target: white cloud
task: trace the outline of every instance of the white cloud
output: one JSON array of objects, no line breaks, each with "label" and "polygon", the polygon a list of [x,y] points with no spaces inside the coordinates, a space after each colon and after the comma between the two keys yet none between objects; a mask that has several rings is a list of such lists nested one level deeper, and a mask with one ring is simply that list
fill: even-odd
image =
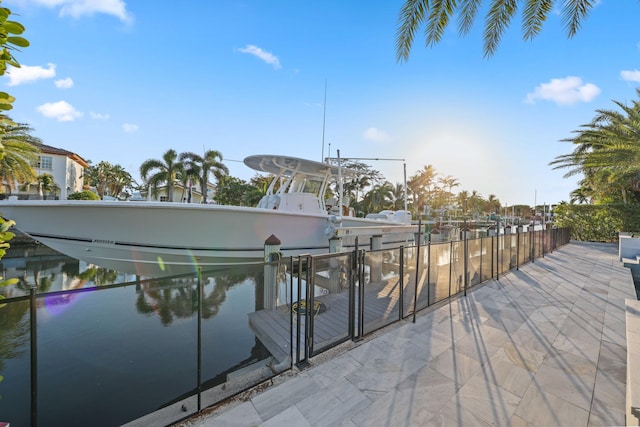
[{"label": "white cloud", "polygon": [[640,82],[640,70],[635,70],[631,71],[627,70],[624,70],[620,72],[620,74],[621,78],[626,81],[636,82]]},{"label": "white cloud", "polygon": [[583,83],[579,77],[569,76],[568,77],[559,79],[553,79],[549,82],[538,85],[532,93],[527,94],[525,101],[527,103],[535,103],[536,100],[545,100],[554,102],[561,105],[569,105],[581,102],[589,102],[599,95],[601,91],[597,86],[591,83]]},{"label": "white cloud", "polygon": [[104,114],[92,112],[90,112],[90,117],[95,120],[107,120],[111,117],[110,116],[109,114]]},{"label": "white cloud", "polygon": [[72,78],[68,77],[64,79],[55,80],[54,83],[57,88],[62,89],[67,89],[73,87],[74,84]]},{"label": "white cloud", "polygon": [[72,105],[65,101],[59,101],[54,103],[46,103],[37,107],[37,111],[46,117],[50,118],[54,118],[59,121],[73,121],[77,118],[82,117],[83,113],[76,110]]},{"label": "white cloud", "polygon": [[132,133],[138,131],[139,127],[138,125],[128,123],[124,123],[122,127],[123,127],[123,130],[127,133]]},{"label": "white cloud", "polygon": [[59,16],[70,16],[77,19],[86,15],[90,16],[95,14],[100,13],[117,17],[121,21],[128,24],[133,22],[133,17],[126,9],[126,3],[122,0],[23,0],[23,2],[46,7],[51,8],[59,9]]},{"label": "white cloud", "polygon": [[377,142],[386,142],[390,141],[390,137],[387,133],[376,128],[371,127],[365,130],[362,137],[366,140]]},{"label": "white cloud", "polygon": [[16,86],[25,83],[31,82],[42,79],[46,79],[55,77],[56,71],[56,65],[49,62],[48,68],[44,68],[41,66],[33,66],[23,65],[19,68],[8,66],[7,74],[9,77],[9,86]]},{"label": "white cloud", "polygon": [[281,69],[281,65],[278,58],[270,52],[267,52],[260,48],[254,45],[248,45],[244,48],[239,49],[240,52],[250,54],[260,59],[266,63],[272,65],[274,69]]}]

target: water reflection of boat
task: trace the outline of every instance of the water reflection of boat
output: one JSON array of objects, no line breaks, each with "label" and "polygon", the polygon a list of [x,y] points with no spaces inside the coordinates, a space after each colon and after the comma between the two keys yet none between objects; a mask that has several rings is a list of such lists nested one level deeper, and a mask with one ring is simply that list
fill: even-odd
[{"label": "water reflection of boat", "polygon": [[354,173],[337,166],[290,157],[264,155],[245,158],[245,164],[255,170],[274,174],[274,179],[257,207],[246,207],[156,202],[13,200],[0,202],[0,211],[4,217],[14,219],[18,229],[48,246],[77,259],[126,272],[134,272],[141,275],[176,274],[200,267],[205,268],[239,262],[261,262],[264,258],[264,241],[273,234],[282,242],[281,251],[285,256],[303,253],[329,253],[329,240],[340,236],[344,248],[353,245],[357,236],[361,236],[361,242],[368,244],[369,236],[382,235],[382,248],[396,246],[412,241],[417,227],[411,226],[409,213],[402,211],[385,219],[357,218],[342,197],[324,200],[329,185]]}]

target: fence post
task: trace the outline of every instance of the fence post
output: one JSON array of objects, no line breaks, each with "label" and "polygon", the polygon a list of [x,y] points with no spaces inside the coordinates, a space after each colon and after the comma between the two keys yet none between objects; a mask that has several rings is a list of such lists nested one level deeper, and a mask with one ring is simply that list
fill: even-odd
[{"label": "fence post", "polygon": [[359,304],[359,311],[358,322],[359,334],[361,338],[364,336],[364,314],[365,300],[364,302],[365,294],[365,258],[365,250],[361,250],[359,255],[360,269],[360,275],[361,279],[359,289],[359,296],[358,300]]},{"label": "fence post", "polygon": [[431,242],[429,241],[426,246],[427,254],[427,274],[426,278],[427,282],[427,305],[428,307],[431,303],[431,298],[430,300],[431,294],[430,290],[431,288],[430,284],[431,258]]},{"label": "fence post", "polygon": [[469,255],[468,250],[468,245],[467,234],[465,231],[463,244],[464,246],[464,296],[467,296],[468,278],[468,259]]},{"label": "fence post", "polygon": [[452,291],[451,293],[452,279],[452,274],[453,254],[453,242],[451,239],[450,244],[450,250],[449,269],[449,298],[451,297]]},{"label": "fence post", "polygon": [[356,321],[355,317],[356,313],[356,296],[355,285],[356,279],[361,286],[361,283],[359,257],[359,245],[358,236],[355,237],[355,247],[352,253],[351,264],[349,292],[349,328],[352,341],[356,342],[361,339],[356,334]]},{"label": "fence post", "polygon": [[499,234],[499,230],[496,236],[496,280],[499,280],[500,264],[500,247]]},{"label": "fence post", "polygon": [[273,233],[264,243],[264,259],[265,263],[263,268],[264,272],[264,285],[263,308],[266,310],[272,310],[276,308],[277,290],[277,279],[278,265],[274,266],[271,262],[276,260],[279,255],[281,242]]},{"label": "fence post", "polygon": [[516,250],[516,271],[519,271],[519,263],[520,243],[520,227],[517,227],[516,230],[517,230],[516,235],[516,245],[517,243]]},{"label": "fence post", "polygon": [[416,259],[415,276],[414,285],[415,283],[414,293],[413,316],[413,320],[412,318],[413,323],[416,323],[417,300],[418,288],[419,275],[420,255],[420,250],[421,246],[419,242],[416,246]]},{"label": "fence post", "polygon": [[399,251],[399,260],[400,258],[399,265],[399,320],[403,320],[404,310],[404,246],[400,246]]},{"label": "fence post", "polygon": [[310,257],[307,272],[307,287],[305,317],[305,329],[307,333],[306,346],[308,357],[313,355],[314,321],[315,299],[315,267],[314,258]]},{"label": "fence post", "polygon": [[482,269],[484,253],[483,250],[483,242],[484,238],[482,237],[480,237],[480,253],[479,268],[479,272],[480,284],[483,280]]},{"label": "fence post", "polygon": [[31,403],[31,427],[37,427],[37,396],[38,398],[37,357],[38,353],[37,348],[37,315],[36,292],[36,287],[32,286],[30,290],[30,361]]},{"label": "fence post", "polygon": [[531,231],[530,248],[530,252],[531,262],[534,263],[535,263],[535,224],[534,222],[532,233]]},{"label": "fence post", "polygon": [[198,266],[197,273],[197,349],[197,412],[200,412],[202,408],[201,403],[202,382],[201,379],[202,355],[202,302],[203,298],[202,277],[202,271],[201,266]]}]

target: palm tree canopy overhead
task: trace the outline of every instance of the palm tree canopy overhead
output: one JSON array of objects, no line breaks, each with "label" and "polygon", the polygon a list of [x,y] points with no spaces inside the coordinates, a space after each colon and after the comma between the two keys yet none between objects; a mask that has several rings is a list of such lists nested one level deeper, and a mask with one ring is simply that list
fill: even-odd
[{"label": "palm tree canopy overhead", "polygon": [[[485,58],[494,55],[503,34],[519,11],[522,15],[522,34],[524,40],[531,40],[540,32],[544,23],[556,4],[560,3],[563,23],[568,37],[573,37],[580,29],[583,21],[593,7],[597,4],[599,0],[565,0],[561,2],[554,0],[491,0],[488,5],[483,34],[484,44],[483,50]],[[424,26],[425,44],[430,47],[440,42],[452,18],[458,16],[458,31],[461,36],[468,34],[477,18],[478,12],[483,2],[482,0],[406,0],[400,12],[396,41],[396,56],[398,61],[407,61],[415,38],[416,32]]]}]

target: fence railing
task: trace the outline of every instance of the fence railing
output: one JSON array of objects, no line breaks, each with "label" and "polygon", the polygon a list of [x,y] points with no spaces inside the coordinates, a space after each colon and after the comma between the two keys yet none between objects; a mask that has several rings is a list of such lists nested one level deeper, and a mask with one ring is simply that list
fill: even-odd
[{"label": "fence railing", "polygon": [[297,305],[313,307],[293,323],[295,363],[303,367],[310,358],[349,339],[357,340],[368,334],[397,321],[407,318],[432,305],[466,292],[473,287],[492,278],[499,279],[500,275],[538,258],[569,242],[569,229],[548,229],[473,239],[433,243],[383,250],[363,251],[359,250],[346,254],[332,254],[298,258],[299,265],[308,265],[309,269],[300,269],[290,276],[290,286],[297,284],[303,292]]},{"label": "fence railing", "polygon": [[[569,241],[568,229],[546,230],[371,251],[355,250],[351,252],[279,259],[261,265],[246,265],[183,276],[146,280],[94,268],[79,272],[78,261],[64,257],[43,259],[33,270],[33,276],[18,268],[22,284],[4,289],[0,309],[0,421],[13,425],[52,426],[67,424],[69,420],[85,425],[167,425],[198,413],[201,409],[219,403],[296,366],[304,367],[313,357],[350,339],[355,341],[394,322],[414,316],[418,311],[465,292],[481,283],[538,258]],[[10,267],[4,267],[5,278],[11,275]]]}]

